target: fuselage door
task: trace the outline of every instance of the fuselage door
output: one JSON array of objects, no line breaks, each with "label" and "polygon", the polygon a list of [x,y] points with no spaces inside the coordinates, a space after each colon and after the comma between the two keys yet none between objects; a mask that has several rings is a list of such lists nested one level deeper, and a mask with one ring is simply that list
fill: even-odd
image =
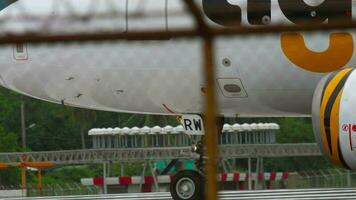
[{"label": "fuselage door", "polygon": [[248,95],[243,85],[241,80],[237,78],[217,78],[218,86],[224,97],[229,98],[244,98],[248,97]]},{"label": "fuselage door", "polygon": [[13,48],[13,55],[15,60],[28,60],[28,54],[27,45],[23,43],[17,43],[19,44],[15,44]]}]

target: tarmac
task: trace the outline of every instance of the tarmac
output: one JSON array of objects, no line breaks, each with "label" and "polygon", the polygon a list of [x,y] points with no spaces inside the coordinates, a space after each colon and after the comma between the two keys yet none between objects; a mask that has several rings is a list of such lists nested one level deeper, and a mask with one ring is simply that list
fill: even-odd
[{"label": "tarmac", "polygon": [[[240,191],[221,191],[219,194],[219,199],[222,200],[232,199],[245,200],[258,200],[262,199],[267,200],[272,200],[274,199],[279,200],[283,199],[284,200],[333,200],[337,199],[344,200],[356,200],[356,189],[352,188],[325,188],[323,189],[295,189],[273,190],[262,190]],[[118,200],[131,200],[135,199],[150,200],[171,200],[172,198],[169,192],[153,192],[151,193],[135,193],[98,195],[87,195],[71,196],[37,197],[15,198],[4,198],[7,200],[23,199],[28,200],[77,200],[90,199],[97,200],[101,199]]]}]

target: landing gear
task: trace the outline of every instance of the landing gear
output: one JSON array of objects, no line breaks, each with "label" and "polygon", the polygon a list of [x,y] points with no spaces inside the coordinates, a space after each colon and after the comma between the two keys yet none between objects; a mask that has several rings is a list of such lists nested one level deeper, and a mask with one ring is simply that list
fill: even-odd
[{"label": "landing gear", "polygon": [[[204,146],[203,144],[204,136],[203,133],[200,138],[196,137],[189,136],[193,144],[192,148],[192,152],[198,155],[195,160],[196,170],[184,170],[180,171],[174,176],[170,185],[170,191],[172,196],[174,200],[199,200],[204,199],[205,189],[204,191],[205,185],[205,171],[204,167],[206,158],[204,156]],[[196,122],[202,121],[202,118],[198,119],[190,116],[184,121],[188,121],[185,125],[191,128],[192,124],[200,124]],[[219,118],[218,123],[218,128],[221,130],[224,120],[223,118]],[[195,120],[195,123],[191,122]]]},{"label": "landing gear", "polygon": [[197,169],[201,174],[205,174],[204,171],[204,152],[202,140],[198,141],[194,146],[193,144],[192,152],[193,152],[199,155],[199,156],[195,161],[195,165]]},{"label": "landing gear", "polygon": [[204,176],[197,171],[191,170],[183,170],[179,172],[174,176],[170,186],[170,191],[172,196],[174,200],[197,200],[204,199],[204,189],[205,181]]},{"label": "landing gear", "polygon": [[204,165],[204,158],[203,153],[204,153],[202,141],[201,140],[192,146],[192,151],[200,156],[195,160],[195,165],[197,170],[183,170],[178,172],[173,178],[170,187],[170,191],[172,196],[174,200],[199,200],[204,199],[204,188],[205,184]]}]

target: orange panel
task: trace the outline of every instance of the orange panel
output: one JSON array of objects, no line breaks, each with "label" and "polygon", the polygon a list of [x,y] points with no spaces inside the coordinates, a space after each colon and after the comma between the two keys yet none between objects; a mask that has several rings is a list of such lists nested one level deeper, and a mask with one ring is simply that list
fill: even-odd
[{"label": "orange panel", "polygon": [[331,33],[329,41],[329,48],[322,52],[311,51],[305,44],[303,35],[299,33],[283,33],[281,37],[281,46],[284,53],[287,58],[296,65],[306,70],[314,72],[331,72],[335,70],[339,69],[347,64],[353,56],[354,48],[353,36],[348,33]]},{"label": "orange panel", "polygon": [[0,163],[0,169],[8,168],[10,166],[4,163]]},{"label": "orange panel", "polygon": [[41,168],[50,168],[54,166],[54,164],[50,162],[20,162],[22,163],[18,163],[18,167],[26,167]]}]

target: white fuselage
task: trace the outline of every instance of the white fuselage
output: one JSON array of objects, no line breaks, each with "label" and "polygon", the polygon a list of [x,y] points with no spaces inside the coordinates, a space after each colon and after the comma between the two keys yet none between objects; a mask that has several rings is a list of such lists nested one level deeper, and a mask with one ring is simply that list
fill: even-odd
[{"label": "white fuselage", "polygon": [[[5,87],[23,94],[48,101],[68,105],[108,111],[166,114],[171,114],[170,110],[179,113],[201,113],[203,108],[203,82],[201,73],[202,65],[202,42],[198,39],[174,39],[159,41],[117,41],[92,43],[27,44],[23,47],[25,52],[19,51],[15,45],[0,46],[0,83]],[[291,116],[307,116],[311,113],[312,96],[317,83],[324,74],[310,72],[297,67],[286,58],[281,49],[280,34],[253,35],[230,37],[220,37],[215,41],[216,85],[216,92],[218,99],[219,113],[226,116]],[[303,33],[307,47],[316,51],[323,51],[329,46],[329,33]],[[182,26],[190,27],[193,23],[186,17],[170,17],[168,11],[168,18],[163,23],[152,20],[153,27],[175,28]],[[143,19],[140,23],[134,20],[131,30],[149,28],[150,20]],[[22,1],[20,1],[1,11],[3,17],[6,13]],[[9,24],[7,30],[14,31],[22,29]],[[124,31],[132,24],[122,24]],[[349,63],[350,66],[356,62],[354,56]],[[355,39],[356,32],[352,32]]]}]

